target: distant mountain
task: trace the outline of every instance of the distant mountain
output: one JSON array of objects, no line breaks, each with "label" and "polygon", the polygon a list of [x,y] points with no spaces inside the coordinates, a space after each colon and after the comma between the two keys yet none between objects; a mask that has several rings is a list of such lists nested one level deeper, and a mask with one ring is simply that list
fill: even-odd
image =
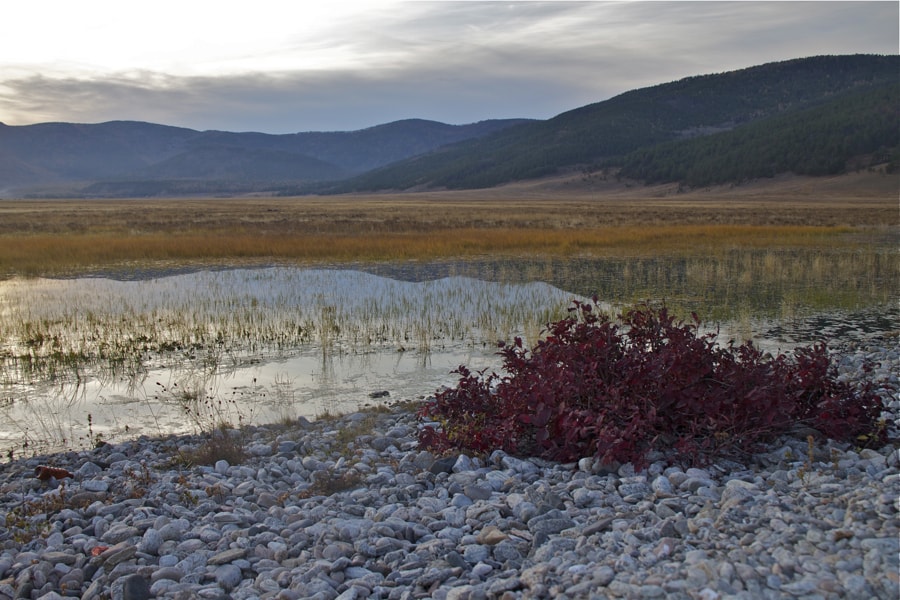
[{"label": "distant mountain", "polygon": [[66,123],[44,123],[26,126],[14,126],[0,125],[0,153],[16,160],[21,167],[15,179],[0,178],[0,188],[15,185],[118,177],[135,172],[157,161],[177,154],[187,142],[199,133],[188,129],[135,122],[109,122],[93,125]]},{"label": "distant mountain", "polygon": [[194,130],[139,122],[113,122],[94,125],[52,123],[15,127],[0,124],[0,194],[27,193],[100,196],[128,196],[268,192],[287,194],[364,192],[390,190],[482,188],[562,173],[593,171],[646,182],[679,182],[690,187],[733,182],[790,172],[813,175],[832,174],[888,162],[888,169],[900,169],[900,56],[854,55],[801,58],[722,73],[697,76],[627,92],[605,101],[570,110],[548,120],[505,119],[458,126],[415,119],[399,121],[352,132],[312,132],[281,135]]},{"label": "distant mountain", "polygon": [[[452,189],[486,187],[578,169],[623,166],[636,178],[651,171],[648,163],[639,171],[635,161],[649,163],[658,155],[646,150],[667,142],[667,155],[677,157],[693,138],[724,136],[752,125],[755,145],[742,141],[742,153],[730,153],[731,159],[739,162],[754,158],[754,153],[800,112],[818,107],[821,112],[815,120],[806,120],[808,131],[793,130],[798,137],[820,137],[819,127],[853,128],[861,122],[839,102],[847,94],[882,94],[882,88],[900,83],[900,56],[855,55],[851,56],[822,56],[774,63],[726,73],[691,77],[674,82],[628,92],[611,99],[568,111],[546,121],[531,122],[411,158],[332,185],[317,187],[319,191],[344,192],[395,189],[447,188]],[[866,114],[865,128],[880,132],[867,141],[862,138],[831,156],[814,158],[832,163],[852,158],[851,154],[881,152],[896,157],[897,103],[892,106],[883,102]],[[812,146],[799,142],[790,146],[790,153],[831,152],[836,149],[826,144]],[[777,170],[791,170],[800,157],[770,163]],[[830,121],[825,113],[835,109],[843,115]],[[671,179],[661,174],[663,169],[648,177],[654,180]],[[725,137],[721,140],[746,139],[739,137]]]},{"label": "distant mountain", "polygon": [[435,149],[443,145],[488,134],[527,121],[520,119],[492,120],[460,126],[416,119],[410,119],[350,132],[313,132],[279,135],[195,130],[141,122],[119,121],[96,124],[48,123],[25,126],[8,126],[0,123],[0,190],[66,184],[65,193],[140,195],[192,190],[196,193],[226,191],[251,191],[292,183],[340,179]]}]

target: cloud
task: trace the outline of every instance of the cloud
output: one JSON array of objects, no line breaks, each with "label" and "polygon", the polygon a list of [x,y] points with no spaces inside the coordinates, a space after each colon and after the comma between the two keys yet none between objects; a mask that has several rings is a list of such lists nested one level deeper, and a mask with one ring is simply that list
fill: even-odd
[{"label": "cloud", "polygon": [[899,4],[892,2],[414,2],[361,12],[345,10],[320,28],[275,26],[270,44],[240,45],[220,56],[212,50],[228,41],[207,28],[197,32],[203,47],[193,56],[184,38],[175,45],[185,56],[141,63],[139,49],[129,49],[133,67],[107,70],[56,63],[38,69],[31,64],[0,64],[0,119],[12,124],[58,120],[90,122],[129,118],[202,129],[279,132],[356,129],[405,118],[426,118],[452,123],[466,123],[489,118],[523,117],[544,118],[633,89],[699,74],[731,70],[766,62],[820,54],[897,53]]},{"label": "cloud", "polygon": [[[344,130],[358,129],[405,118],[424,118],[453,123],[466,123],[483,119],[523,116],[516,110],[529,112],[525,116],[551,116],[558,106],[565,106],[571,91],[565,89],[547,90],[539,98],[532,79],[514,73],[500,78],[488,71],[460,73],[453,69],[406,68],[401,74],[380,72],[257,74],[215,77],[172,77],[156,73],[141,73],[98,80],[64,79],[38,76],[5,82],[0,90],[0,112],[41,121],[58,120],[60,107],[65,107],[66,120],[78,122],[96,122],[101,114],[103,120],[142,120],[201,129],[248,130],[279,132]],[[516,106],[512,99],[516,96],[529,98],[527,106]]]}]

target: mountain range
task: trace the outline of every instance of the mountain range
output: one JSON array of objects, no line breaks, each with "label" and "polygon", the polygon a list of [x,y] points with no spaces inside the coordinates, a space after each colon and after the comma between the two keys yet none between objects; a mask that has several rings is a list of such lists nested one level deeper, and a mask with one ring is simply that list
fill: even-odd
[{"label": "mountain range", "polygon": [[312,132],[278,135],[249,132],[202,131],[135,121],[116,121],[97,124],[45,123],[23,126],[0,125],[0,190],[58,190],[65,194],[141,196],[183,191],[210,192],[230,191],[245,192],[285,185],[344,178],[469,138],[483,136],[526,121],[520,119],[492,120],[466,125],[449,125],[432,121],[409,119],[351,132]]},{"label": "mountain range", "polygon": [[702,75],[624,93],[611,99],[570,110],[548,120],[500,119],[459,126],[412,118],[352,132],[312,132],[278,135],[195,130],[140,122],[119,121],[97,124],[47,123],[23,126],[0,125],[0,195],[143,196],[264,192],[285,194],[362,192],[384,190],[481,188],[574,171],[593,172],[650,183],[675,182],[694,187],[773,176],[785,172],[813,175],[833,174],[879,165],[895,171],[900,165],[900,56],[852,55],[812,57],[772,63],[725,73]]}]

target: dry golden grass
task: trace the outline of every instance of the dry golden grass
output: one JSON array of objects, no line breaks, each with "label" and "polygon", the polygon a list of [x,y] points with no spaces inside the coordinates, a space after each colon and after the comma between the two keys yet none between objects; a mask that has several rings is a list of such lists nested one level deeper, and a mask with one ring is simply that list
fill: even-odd
[{"label": "dry golden grass", "polygon": [[236,263],[278,261],[309,262],[426,259],[497,254],[571,255],[576,254],[628,255],[703,252],[729,247],[802,246],[850,242],[855,232],[890,236],[897,223],[897,177],[865,174],[828,179],[788,178],[740,188],[706,190],[679,195],[670,187],[636,188],[577,178],[560,178],[479,191],[285,198],[203,198],[116,200],[0,201],[0,275],[38,275],[133,263]]}]

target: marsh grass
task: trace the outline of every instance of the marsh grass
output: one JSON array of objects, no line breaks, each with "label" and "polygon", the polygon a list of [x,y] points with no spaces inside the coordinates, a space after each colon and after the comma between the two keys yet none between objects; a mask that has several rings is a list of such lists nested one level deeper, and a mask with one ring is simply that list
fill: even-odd
[{"label": "marsh grass", "polygon": [[132,236],[121,234],[90,234],[0,236],[0,273],[36,276],[68,273],[101,267],[127,268],[135,265],[246,264],[286,261],[304,264],[326,262],[428,260],[450,257],[478,257],[486,255],[571,256],[589,254],[607,256],[652,256],[662,254],[696,255],[714,253],[728,248],[801,247],[828,244],[848,245],[841,237],[856,230],[845,226],[760,225],[707,224],[701,225],[631,225],[600,228],[450,228],[427,232],[398,232],[331,234],[264,235],[221,232],[156,233]]},{"label": "marsh grass", "polygon": [[[426,354],[445,344],[484,345],[519,334],[534,344],[544,325],[559,316],[572,295],[556,290],[480,287],[457,277],[438,283],[401,284],[379,291],[366,274],[331,271],[306,278],[301,271],[263,269],[242,273],[223,271],[137,282],[116,282],[102,279],[13,281],[0,285],[0,295],[9,307],[0,315],[0,371],[5,382],[74,381],[91,377],[140,380],[150,364],[192,364],[198,378],[208,381],[245,355],[287,352],[316,345],[327,355],[392,348]],[[697,257],[567,259],[462,265],[459,272],[514,281],[540,277],[577,296],[599,295],[617,307],[648,299],[664,299],[675,312],[699,311],[707,322],[764,317],[793,318],[816,310],[851,309],[891,303],[897,294],[894,277],[898,269],[898,254],[888,249],[819,248],[779,250],[767,249],[738,249]],[[183,401],[192,397],[203,406],[209,395],[201,381],[190,392],[180,389]]]},{"label": "marsh grass", "polygon": [[206,433],[229,430],[251,424],[253,417],[254,405],[239,404],[236,399],[219,393],[214,387],[219,381],[213,372],[199,378],[188,378],[166,385],[156,382],[159,391],[152,399],[157,403],[177,407],[185,419],[193,428],[196,433]]},{"label": "marsh grass", "polygon": [[275,376],[271,386],[272,398],[272,402],[277,413],[275,417],[277,423],[287,426],[292,424],[297,419],[296,409],[296,405],[298,401],[296,393],[296,382],[295,378],[291,378],[288,373],[280,373]]},{"label": "marsh grass", "polygon": [[139,380],[151,363],[192,365],[195,382],[180,381],[178,390],[166,383],[161,398],[195,405],[193,415],[209,401],[208,381],[248,355],[276,355],[315,345],[324,356],[387,349],[414,351],[427,355],[435,345],[450,344],[476,345],[505,338],[527,327],[532,330],[564,311],[570,295],[541,284],[523,286],[486,283],[459,277],[418,283],[397,282],[358,271],[275,269],[203,272],[174,277],[128,282],[100,279],[15,281],[8,286],[0,282],[0,296],[11,306],[0,318],[0,337],[4,340],[1,363],[4,379],[11,382],[83,377],[85,370],[115,378],[125,375]]},{"label": "marsh grass", "polygon": [[814,243],[841,243],[851,232],[890,232],[897,221],[896,206],[897,177],[856,176],[832,179],[773,181],[769,184],[677,194],[667,188],[638,188],[580,189],[551,181],[479,191],[292,198],[190,198],[115,200],[0,201],[0,276],[42,276],[114,267],[139,269],[148,265],[179,264],[230,265],[277,261],[307,263],[472,257],[486,254],[571,256],[588,252],[605,256],[650,256],[665,252],[701,254],[726,247],[805,246]]},{"label": "marsh grass", "polygon": [[[152,366],[193,365],[198,373],[165,385],[164,401],[180,407],[198,430],[215,431],[222,422],[238,426],[253,416],[237,413],[209,381],[248,357],[276,356],[302,348],[319,347],[323,357],[388,350],[417,351],[424,356],[446,345],[488,346],[520,334],[533,347],[544,325],[561,317],[572,296],[600,295],[614,309],[639,301],[663,299],[676,315],[697,311],[705,322],[731,320],[750,338],[754,321],[761,317],[794,318],[810,312],[897,304],[900,255],[896,249],[896,185],[867,195],[832,184],[811,190],[738,190],[696,195],[658,196],[567,194],[528,189],[370,197],[262,199],[197,199],[0,202],[0,342],[0,381],[5,386],[98,379],[140,381]],[[400,279],[395,270],[426,273],[412,290],[399,284],[386,293],[363,274],[349,283],[334,284],[342,276],[329,269],[315,279],[278,275],[274,269],[228,269],[276,265],[300,274],[308,267],[342,265]],[[50,415],[41,426],[26,424],[26,440],[52,436],[72,440],[72,432]],[[283,419],[292,419],[289,385],[286,379],[272,390]],[[85,274],[125,276],[135,281],[27,279],[44,276],[80,277]],[[458,279],[467,277],[504,284],[502,293]],[[517,285],[537,280],[559,288],[518,290]],[[168,275],[209,268],[225,270],[186,273],[187,279]],[[56,408],[34,406],[41,415]],[[442,276],[455,285],[432,282]]]},{"label": "marsh grass", "polygon": [[13,406],[13,400],[1,407],[6,429],[18,431],[18,440],[12,444],[6,444],[6,457],[11,459],[16,452],[23,454],[39,453],[48,447],[66,448],[90,447],[103,437],[91,431],[90,414],[86,433],[81,425],[82,418],[78,393],[66,395],[61,387],[54,393],[36,398],[26,403],[18,405],[15,414],[10,410]]},{"label": "marsh grass", "polygon": [[[229,271],[210,271],[138,281],[118,281],[96,278],[72,280],[14,280],[0,283],[0,380],[10,383],[33,381],[69,381],[93,377],[140,380],[149,364],[190,364],[205,381],[249,354],[276,354],[314,346],[327,356],[390,349],[428,353],[447,344],[484,345],[519,334],[534,344],[543,326],[562,315],[571,296],[600,296],[614,308],[645,300],[663,300],[678,314],[700,313],[706,322],[768,318],[792,318],[820,310],[849,310],[889,304],[897,299],[896,273],[900,271],[900,254],[890,246],[865,245],[774,248],[761,243],[759,248],[729,248],[702,255],[645,257],[484,259],[446,264],[410,263],[409,268],[445,278],[414,283],[394,281],[355,271],[277,268]],[[206,398],[202,383],[194,386],[196,398]],[[544,280],[556,289],[522,283]],[[488,285],[468,277],[512,283]]]}]

